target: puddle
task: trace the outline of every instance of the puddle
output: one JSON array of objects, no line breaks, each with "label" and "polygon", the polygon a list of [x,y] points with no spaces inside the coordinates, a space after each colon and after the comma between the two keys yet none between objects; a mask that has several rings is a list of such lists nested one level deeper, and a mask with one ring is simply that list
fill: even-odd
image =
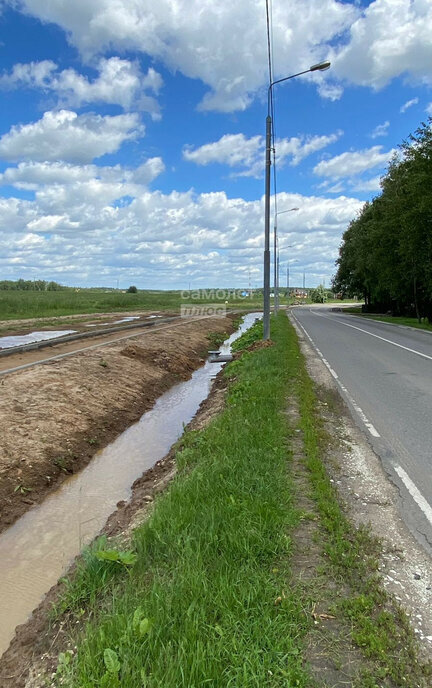
[{"label": "puddle", "polygon": [[74,334],[77,330],[63,330],[59,331],[35,331],[31,333],[23,335],[10,336],[0,337],[0,349],[12,348],[15,347],[42,341],[49,340],[70,334]]},{"label": "puddle", "polygon": [[[183,428],[194,416],[201,402],[208,396],[213,378],[224,364],[207,363],[195,372],[191,379],[177,385],[161,396],[150,411],[103,450],[97,453],[91,463],[82,471],[66,480],[55,493],[47,497],[42,504],[32,509],[0,536],[0,655],[6,650],[17,625],[24,623],[49,590],[58,580],[84,545],[88,544],[102,528],[118,502],[129,498],[133,482],[167,453],[170,448],[183,432]],[[232,342],[244,331],[249,328],[260,314],[246,314],[241,327],[221,347],[221,353],[228,353]]]}]

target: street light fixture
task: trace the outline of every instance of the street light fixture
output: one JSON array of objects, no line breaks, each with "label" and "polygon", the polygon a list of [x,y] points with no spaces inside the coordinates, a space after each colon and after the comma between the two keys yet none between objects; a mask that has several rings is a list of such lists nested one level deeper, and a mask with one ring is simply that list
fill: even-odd
[{"label": "street light fixture", "polygon": [[308,69],[292,75],[271,82],[268,88],[268,106],[266,122],[266,151],[265,174],[265,235],[264,258],[264,279],[263,328],[264,332],[263,336],[264,340],[270,339],[270,178],[271,156],[271,139],[272,121],[270,104],[273,86],[277,84],[307,73],[317,71],[324,71],[330,68],[330,62],[322,62],[313,65]]},{"label": "street light fixture", "polygon": [[277,236],[277,216],[281,214],[294,211],[298,211],[299,210],[298,206],[290,209],[276,212],[274,220],[274,311],[275,315],[278,311],[279,305],[279,252],[277,248],[278,239]]}]

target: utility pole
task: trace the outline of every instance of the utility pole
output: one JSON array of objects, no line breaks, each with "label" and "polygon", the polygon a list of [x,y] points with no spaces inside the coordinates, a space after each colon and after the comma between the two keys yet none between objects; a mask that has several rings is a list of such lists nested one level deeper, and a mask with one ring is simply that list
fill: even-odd
[{"label": "utility pole", "polygon": [[275,85],[310,72],[329,70],[330,64],[329,60],[312,65],[309,69],[270,82],[267,94],[266,140],[265,173],[265,224],[264,266],[263,295],[263,339],[266,340],[270,339],[270,179],[271,157],[272,129],[272,117],[273,111],[272,90]]},{"label": "utility pole", "polygon": [[[265,175],[265,239],[264,254],[263,307],[263,340],[270,340],[270,199],[271,145],[271,126],[272,120],[269,114],[266,119],[266,152]],[[269,103],[270,101],[270,86],[269,91]]]}]

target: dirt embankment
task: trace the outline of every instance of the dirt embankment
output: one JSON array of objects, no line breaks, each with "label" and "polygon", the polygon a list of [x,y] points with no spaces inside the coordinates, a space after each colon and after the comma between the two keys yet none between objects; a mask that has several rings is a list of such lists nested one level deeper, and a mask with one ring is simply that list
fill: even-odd
[{"label": "dirt embankment", "polygon": [[176,382],[186,379],[203,363],[203,357],[209,347],[208,332],[226,333],[233,331],[232,318],[215,318],[181,324],[158,332],[150,332],[98,349],[90,350],[62,360],[41,365],[6,376],[0,382],[0,434],[2,438],[0,449],[0,531],[7,527],[34,504],[39,502],[69,474],[77,471],[87,464],[97,450],[105,446],[150,408],[158,397]]},{"label": "dirt embankment", "polygon": [[[26,623],[17,627],[15,635],[9,647],[0,659],[0,685],[5,688],[41,688],[47,684],[52,673],[56,671],[59,652],[70,649],[68,618],[62,618],[54,623],[50,619],[50,610],[64,590],[64,583],[61,579],[48,593]],[[176,454],[179,448],[175,444],[165,457],[159,461],[134,482],[128,502],[119,502],[116,509],[111,515],[101,533],[109,537],[117,536],[129,543],[132,530],[147,519],[152,511],[154,497],[165,489],[176,474]],[[227,381],[221,371],[213,384],[211,394],[201,403],[198,411],[186,428],[188,430],[202,430],[224,409]],[[67,575],[73,573],[77,559],[70,568]]]}]

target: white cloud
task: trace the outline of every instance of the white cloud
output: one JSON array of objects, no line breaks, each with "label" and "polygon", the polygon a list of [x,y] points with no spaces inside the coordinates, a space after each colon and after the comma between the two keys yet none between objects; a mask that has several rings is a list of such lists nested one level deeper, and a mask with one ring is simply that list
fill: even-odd
[{"label": "white cloud", "polygon": [[[241,176],[252,176],[258,178],[263,175],[263,164],[265,149],[265,138],[259,135],[249,138],[241,134],[228,134],[221,137],[218,141],[203,145],[195,149],[190,146],[186,146],[183,151],[183,156],[185,160],[201,165],[207,165],[213,163],[225,164],[232,168],[241,168],[237,174]],[[335,142],[343,134],[342,130],[330,135],[312,136],[312,135],[280,139],[276,139],[275,146],[277,163],[281,168],[289,158],[290,165],[296,165],[303,159]]]},{"label": "white cloud", "polygon": [[401,106],[400,111],[402,113],[403,113],[408,109],[419,102],[419,98],[417,97],[407,101],[404,105]]},{"label": "white cloud", "polygon": [[212,143],[202,145],[201,147],[194,149],[190,146],[186,146],[183,151],[183,158],[188,161],[203,165],[214,163],[226,164],[232,167],[240,165],[250,167],[255,161],[257,155],[263,146],[263,137],[259,135],[249,138],[246,137],[242,134],[226,134],[217,141]]},{"label": "white cloud", "polygon": [[[188,77],[201,79],[210,89],[201,103],[201,109],[223,111],[244,110],[267,79],[267,52],[265,35],[265,3],[246,0],[228,3],[211,0],[160,0],[156,3],[149,0],[77,0],[68,3],[63,0],[20,0],[19,4],[23,10],[45,21],[57,23],[65,30],[70,40],[87,60],[107,50],[137,50],[163,62],[170,70],[178,70]],[[359,8],[333,0],[291,0],[287,3],[279,3],[273,7],[273,31],[274,53],[277,57],[276,77],[299,71],[327,57],[328,44],[348,28],[359,14]],[[316,74],[317,85],[325,77]],[[310,74],[305,79],[314,80]]]},{"label": "white cloud", "polygon": [[348,41],[342,49],[334,47],[331,57],[335,75],[349,82],[378,89],[382,88],[395,77],[404,75],[411,81],[432,83],[432,5],[429,0],[376,0],[369,4],[352,24]]},{"label": "white cloud", "polygon": [[374,139],[379,137],[388,135],[388,127],[390,126],[390,122],[386,120],[383,124],[377,125],[370,135],[371,138]]},{"label": "white cloud", "polygon": [[57,65],[52,60],[46,60],[39,62],[34,62],[26,64],[16,64],[10,73],[3,73],[0,77],[0,88],[14,88],[19,84],[25,84],[34,88],[47,88],[53,79],[53,72],[57,69]]},{"label": "white cloud", "polygon": [[134,186],[147,185],[164,171],[164,164],[160,156],[149,159],[137,168],[124,168],[119,165],[113,166],[75,165],[63,162],[22,162],[16,167],[7,168],[4,173],[0,174],[0,185],[10,185],[21,189],[36,190],[47,185],[59,185],[66,186],[74,184],[85,184],[90,181],[97,180],[105,183]]},{"label": "white cloud", "polygon": [[144,92],[151,91],[157,94],[162,84],[162,78],[153,68],[149,68],[147,74],[142,74],[137,63],[117,57],[112,57],[108,59],[100,59],[98,65],[99,74],[95,79],[91,80],[72,69],[59,71],[57,65],[51,61],[34,62],[26,64],[15,64],[11,72],[3,74],[0,78],[0,88],[16,88],[25,86],[49,92],[55,92],[63,105],[78,107],[84,104],[101,102],[119,105],[126,109],[137,108],[150,112],[155,119],[159,117],[159,109],[157,101]]},{"label": "white cloud", "polygon": [[387,152],[382,152],[382,146],[376,146],[361,151],[347,152],[343,153],[328,160],[322,161],[314,167],[314,173],[319,176],[329,177],[336,179],[347,177],[352,177],[365,171],[377,167],[384,167],[389,161],[395,152],[394,148]]},{"label": "white cloud", "polygon": [[62,160],[80,163],[88,162],[105,154],[117,151],[124,142],[136,138],[144,133],[144,129],[139,123],[138,114],[127,114],[115,116],[103,116],[92,114],[77,115],[74,111],[62,110],[58,112],[47,111],[40,120],[34,123],[14,126],[0,138],[0,157],[9,161],[31,160],[36,161],[49,161]]},{"label": "white cloud", "polygon": [[339,130],[332,135],[294,137],[290,139],[284,139],[276,140],[275,149],[276,147],[276,158],[279,159],[279,165],[287,156],[292,156],[292,164],[297,165],[303,159],[311,154],[320,150],[337,141],[344,133]]},{"label": "white cloud", "polygon": [[[206,0],[160,0],[156,3],[145,0],[76,0],[72,3],[64,0],[18,0],[22,10],[49,22],[60,25],[85,58],[90,59],[106,50],[137,50],[163,62],[170,70],[178,70],[189,77],[199,79],[210,87],[201,104],[202,109],[228,111],[245,109],[259,90],[265,85],[267,77],[266,41],[262,38],[265,19],[265,3],[240,0],[232,4]],[[273,51],[277,59],[275,78],[287,75],[328,57],[332,59],[332,71],[328,75],[307,75],[303,77],[316,83],[322,96],[333,99],[341,97],[341,87],[334,79],[380,89],[397,76],[405,76],[412,81],[432,83],[432,6],[429,0],[374,0],[365,8],[359,3],[343,3],[336,0],[291,0],[273,5]]]},{"label": "white cloud", "polygon": [[[196,286],[238,285],[247,286],[249,269],[253,283],[260,284],[262,279],[263,218],[264,200],[246,201],[240,198],[229,198],[222,192],[196,195],[192,192],[163,194],[142,189],[135,199],[126,207],[111,207],[108,183],[105,188],[96,180],[78,189],[74,184],[46,186],[39,190],[34,201],[0,199],[0,226],[5,228],[0,233],[0,267],[5,277],[37,276],[73,284],[94,284],[95,274],[99,284],[113,285],[118,277],[125,286],[131,283],[150,288],[157,282],[179,288],[186,287],[189,280]],[[278,220],[282,269],[288,257],[297,260],[299,268],[307,270],[309,281],[317,283],[326,275],[328,279],[333,271],[341,234],[363,203],[346,195],[333,199],[296,194],[279,193],[278,209],[298,207],[299,212],[281,214]]]},{"label": "white cloud", "polygon": [[324,98],[334,101],[338,100],[342,97],[343,93],[343,89],[341,85],[335,83],[330,80],[326,79],[327,80],[321,80],[318,86],[318,91],[320,95]]},{"label": "white cloud", "polygon": [[359,192],[363,192],[367,193],[369,192],[380,191],[381,187],[380,185],[381,179],[380,175],[366,180],[362,180],[352,181],[350,185],[352,191]]},{"label": "white cloud", "polygon": [[432,115],[432,102],[430,103],[429,103],[425,110],[431,117]]},{"label": "white cloud", "polygon": [[326,193],[340,194],[344,192],[345,191],[345,187],[344,182],[340,181],[335,184],[327,186],[326,191]]}]

